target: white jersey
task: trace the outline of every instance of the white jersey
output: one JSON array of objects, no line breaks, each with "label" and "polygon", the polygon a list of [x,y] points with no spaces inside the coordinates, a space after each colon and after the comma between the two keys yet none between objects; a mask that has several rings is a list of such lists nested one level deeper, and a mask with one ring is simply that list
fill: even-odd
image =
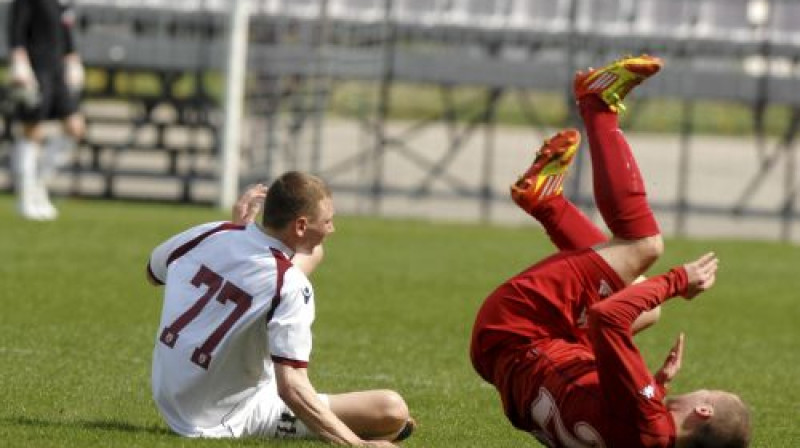
[{"label": "white jersey", "polygon": [[244,413],[250,399],[262,388],[275,388],[273,362],[285,363],[297,367],[307,367],[312,347],[311,327],[315,313],[312,287],[305,274],[290,263],[291,250],[278,240],[266,235],[257,225],[237,226],[230,223],[216,222],[194,227],[173,237],[156,248],[151,255],[148,268],[155,279],[165,284],[164,303],[153,355],[152,376],[153,397],[162,415],[173,430],[186,436],[239,437],[244,423]]}]

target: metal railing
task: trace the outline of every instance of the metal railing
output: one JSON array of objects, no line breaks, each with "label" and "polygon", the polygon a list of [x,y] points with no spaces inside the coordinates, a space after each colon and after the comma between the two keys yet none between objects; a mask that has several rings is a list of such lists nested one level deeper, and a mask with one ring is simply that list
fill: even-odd
[{"label": "metal railing", "polygon": [[[330,175],[335,181],[351,169],[360,171],[359,181],[342,181],[339,188],[363,192],[377,213],[386,195],[415,195],[418,199],[442,193],[431,188],[434,179],[444,180],[449,195],[477,199],[483,219],[489,219],[496,199],[505,195],[495,187],[490,166],[464,177],[450,169],[470,138],[484,134],[482,153],[467,156],[491,160],[494,156],[495,109],[504,97],[519,96],[524,104],[526,91],[567,92],[574,68],[595,65],[623,53],[651,52],[666,58],[669,67],[636,95],[640,98],[670,98],[682,101],[684,114],[679,165],[686,166],[693,145],[692,111],[698,101],[723,101],[746,105],[751,110],[758,162],[735,206],[721,209],[693,202],[681,178],[675,203],[667,205],[677,210],[677,233],[691,210],[733,215],[750,213],[774,216],[785,222],[781,236],[789,239],[792,225],[797,222],[794,137],[800,118],[800,89],[796,89],[800,44],[800,3],[790,0],[251,0],[248,105],[251,133],[244,143],[245,179],[274,175],[280,158],[289,166],[302,164],[299,154],[308,153],[307,169]],[[108,144],[88,139],[92,162],[81,169],[103,173],[107,184],[103,194],[114,196],[114,179],[118,174],[137,175],[135,171],[102,163],[104,152],[149,151],[168,160],[165,169],[140,175],[178,177],[183,183],[179,200],[198,200],[192,192],[194,183],[214,178],[213,162],[219,143],[220,110],[212,79],[223,71],[227,21],[225,0],[81,1],[78,42],[87,65],[107,74],[105,86],[92,92],[89,101],[121,100],[133,105],[134,113],[116,120],[90,115],[92,126],[128,123],[127,137]],[[361,98],[362,148],[354,157],[325,166],[320,155],[336,149],[322,137],[328,100],[341,80],[360,80],[376,87]],[[386,120],[393,107],[390,93],[396,85],[408,83],[438,86],[442,94],[441,110],[429,119],[422,119],[393,135]],[[457,86],[474,86],[484,91],[473,116],[461,125],[451,121],[458,108],[447,98]],[[752,192],[783,166],[784,189],[780,207],[766,210],[752,203]],[[421,178],[416,185],[399,187],[386,180],[384,163],[393,153],[417,166]],[[413,147],[413,136],[435,125],[450,129],[446,152],[437,158]],[[780,140],[770,148],[764,133],[765,110],[776,105],[791,109],[791,117]],[[156,80],[153,94],[132,93],[121,86],[120,75],[145,72]],[[169,144],[167,135],[175,128],[190,136],[201,131],[208,135],[201,143]],[[577,201],[591,202],[580,174],[573,189]],[[195,84],[189,95],[178,93],[188,74]],[[0,1],[0,21],[5,21],[6,3]],[[4,57],[6,36],[0,36],[0,57]],[[530,105],[532,127],[536,127],[535,105]],[[171,111],[169,120],[159,119],[164,109]],[[157,135],[142,143],[141,133]]]}]

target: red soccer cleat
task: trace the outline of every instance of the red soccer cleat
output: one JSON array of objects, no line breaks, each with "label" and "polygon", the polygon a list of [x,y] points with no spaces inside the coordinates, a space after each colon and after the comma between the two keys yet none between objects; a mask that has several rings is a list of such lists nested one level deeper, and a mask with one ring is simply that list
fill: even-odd
[{"label": "red soccer cleat", "polygon": [[549,198],[562,194],[563,190],[563,182],[569,167],[574,158],[580,143],[580,133],[575,129],[565,129],[544,142],[538,151],[534,161],[528,170],[510,188],[511,197],[518,206],[529,213],[539,204]]},{"label": "red soccer cleat", "polygon": [[586,72],[580,71],[575,76],[573,88],[576,99],[579,100],[585,96],[594,94],[603,100],[613,112],[625,111],[625,107],[622,101],[633,88],[659,71],[663,65],[663,60],[645,54],[638,57],[628,57],[620,59],[600,69],[590,69]]}]

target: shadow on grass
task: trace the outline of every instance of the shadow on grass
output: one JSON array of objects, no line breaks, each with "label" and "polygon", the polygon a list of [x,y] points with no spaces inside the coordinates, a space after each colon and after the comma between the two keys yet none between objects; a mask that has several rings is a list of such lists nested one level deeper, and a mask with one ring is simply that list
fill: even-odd
[{"label": "shadow on grass", "polygon": [[142,426],[122,421],[112,420],[60,420],[40,418],[24,417],[9,417],[1,419],[6,423],[14,425],[45,428],[61,427],[68,428],[81,428],[86,429],[130,433],[147,433],[157,435],[166,435],[178,437],[173,432],[166,428],[157,426]]},{"label": "shadow on grass", "polygon": [[[14,425],[22,427],[45,429],[81,429],[129,434],[148,434],[158,436],[165,436],[178,439],[183,438],[167,428],[154,425],[144,426],[117,420],[65,420],[20,416],[14,417],[0,417],[0,425]],[[310,440],[270,440],[270,446],[285,447],[329,446],[325,442]],[[263,446],[266,439],[252,438],[236,439],[236,446]],[[228,443],[227,439],[212,439],[213,442]]]}]

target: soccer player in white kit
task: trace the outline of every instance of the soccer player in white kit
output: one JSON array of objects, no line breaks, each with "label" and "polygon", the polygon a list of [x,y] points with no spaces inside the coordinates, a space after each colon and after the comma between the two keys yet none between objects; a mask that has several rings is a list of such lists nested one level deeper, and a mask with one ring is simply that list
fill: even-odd
[{"label": "soccer player in white kit", "polygon": [[[326,395],[317,394],[306,373],[312,346],[311,326],[315,316],[315,295],[307,277],[321,260],[321,245],[326,236],[334,231],[332,198],[328,187],[316,176],[292,171],[278,178],[267,191],[261,185],[247,191],[234,208],[234,222],[216,222],[199,225],[170,238],[154,249],[149,260],[148,277],[151,283],[165,286],[163,308],[153,355],[152,382],[154,400],[168,425],[177,433],[191,437],[319,438],[329,442],[354,446],[388,446],[408,436],[415,426],[403,397],[391,390],[375,390]],[[263,197],[264,217],[261,224],[253,222]]]}]

